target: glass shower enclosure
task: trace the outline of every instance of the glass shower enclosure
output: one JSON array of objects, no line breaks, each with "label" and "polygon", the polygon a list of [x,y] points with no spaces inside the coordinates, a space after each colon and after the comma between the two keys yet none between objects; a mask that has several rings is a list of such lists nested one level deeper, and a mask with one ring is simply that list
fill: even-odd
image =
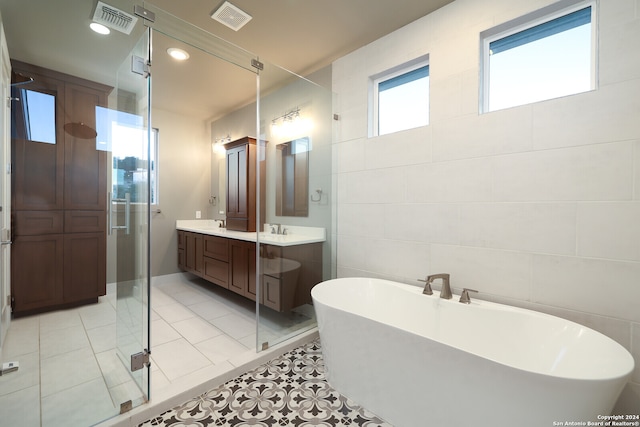
[{"label": "glass shower enclosure", "polygon": [[256,204],[255,245],[250,247],[244,296],[254,301],[256,326],[255,349],[260,351],[314,327],[315,321],[310,292],[315,284],[335,276],[332,246],[332,220],[335,213],[332,207],[332,162],[333,94],[328,88],[332,84],[330,67],[315,73],[309,79],[298,76],[150,4],[144,4],[145,8],[155,15],[155,21],[147,23],[154,33],[155,42],[165,37],[197,50],[198,62],[203,55],[210,58],[201,64],[199,75],[173,84],[162,83],[162,90],[173,91],[181,85],[195,84],[213,100],[221,96],[224,88],[232,87],[238,98],[235,107],[210,121],[211,155],[211,172],[210,219],[226,220],[227,177],[225,143],[247,137],[257,139],[257,155],[255,159],[257,182]]}]

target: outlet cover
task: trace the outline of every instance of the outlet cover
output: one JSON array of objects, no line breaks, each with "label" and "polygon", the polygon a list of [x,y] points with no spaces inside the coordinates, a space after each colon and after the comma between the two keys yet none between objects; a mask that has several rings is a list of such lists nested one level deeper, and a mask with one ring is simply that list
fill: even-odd
[{"label": "outlet cover", "polygon": [[196,211],[195,214],[196,219],[200,219],[201,217],[201,211]]}]

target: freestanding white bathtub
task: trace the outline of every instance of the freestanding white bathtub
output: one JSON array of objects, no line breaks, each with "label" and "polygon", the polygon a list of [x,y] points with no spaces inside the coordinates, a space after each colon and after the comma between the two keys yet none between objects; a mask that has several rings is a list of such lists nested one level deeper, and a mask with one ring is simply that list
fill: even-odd
[{"label": "freestanding white bathtub", "polygon": [[440,299],[437,290],[432,296],[422,295],[422,288],[379,279],[347,278],[326,281],[314,286],[312,293],[329,385],[397,427],[436,426],[518,426],[547,427],[559,422],[601,421],[603,416],[609,415],[634,366],[633,358],[626,349],[604,335],[573,322],[536,312],[473,299],[470,305],[459,303],[457,294],[450,300]]}]

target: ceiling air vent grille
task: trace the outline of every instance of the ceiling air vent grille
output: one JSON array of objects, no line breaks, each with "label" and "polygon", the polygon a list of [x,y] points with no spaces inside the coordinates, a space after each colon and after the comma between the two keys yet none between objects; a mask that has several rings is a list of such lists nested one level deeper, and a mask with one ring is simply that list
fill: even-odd
[{"label": "ceiling air vent grille", "polygon": [[227,1],[226,1],[210,16],[215,20],[232,29],[236,32],[252,19],[252,17]]},{"label": "ceiling air vent grille", "polygon": [[110,28],[129,35],[137,22],[138,18],[137,18],[114,7],[108,5],[99,1],[98,1],[95,12],[94,11],[93,21],[104,25]]}]

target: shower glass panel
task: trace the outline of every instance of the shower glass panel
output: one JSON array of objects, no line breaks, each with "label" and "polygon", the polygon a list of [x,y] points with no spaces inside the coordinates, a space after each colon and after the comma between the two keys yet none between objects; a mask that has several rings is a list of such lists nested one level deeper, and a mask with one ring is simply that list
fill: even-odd
[{"label": "shower glass panel", "polygon": [[[310,294],[311,288],[323,280],[334,277],[331,246],[332,219],[335,215],[331,201],[332,173],[332,111],[331,72],[329,67],[305,79],[260,59],[253,53],[246,51],[151,4],[145,3],[144,7],[155,15],[155,22],[146,22],[153,30],[153,68],[154,84],[163,89],[153,94],[153,108],[183,97],[181,90],[189,85],[199,85],[201,95],[208,97],[213,109],[218,102],[237,106],[223,112],[211,113],[211,210],[207,218],[225,219],[226,179],[226,143],[248,137],[256,137],[258,149],[256,169],[262,169],[257,188],[265,186],[265,194],[256,196],[257,207],[256,242],[241,242],[230,250],[228,290],[222,289],[235,301],[239,292],[247,301],[254,300],[257,351],[288,339],[316,325]],[[295,188],[296,200],[308,199],[306,215],[290,216],[276,215],[277,184],[278,146],[292,141],[287,161],[293,161],[288,176],[304,175],[299,186],[287,185],[280,188]],[[189,61],[195,60],[198,66],[192,68],[188,75],[173,74],[173,79],[160,82],[163,75],[169,77],[171,64],[161,53],[176,43],[191,54]],[[265,228],[264,223],[281,224],[280,232],[287,230],[288,235],[271,234],[271,226]],[[241,278],[242,284],[236,281],[236,269],[241,270]],[[303,239],[291,245],[290,237]],[[153,126],[162,129],[162,124],[153,122]],[[210,283],[212,289],[220,288]]]},{"label": "shower glass panel", "polygon": [[[155,15],[153,22],[145,21],[145,23],[156,31],[204,52],[210,55],[255,73],[256,69],[252,65],[252,60],[257,56],[228,42],[165,11],[152,4],[144,2],[144,8]],[[193,79],[193,77],[185,76],[184,79]],[[255,87],[252,87],[254,97],[255,99]],[[216,76],[209,76],[211,80]]]},{"label": "shower glass panel", "polygon": [[108,224],[110,253],[115,253],[112,266],[115,270],[116,292],[116,353],[130,377],[127,396],[115,395],[111,396],[123,412],[148,400],[150,383],[149,366],[145,361],[145,353],[150,349],[149,334],[150,308],[149,304],[150,280],[149,268],[150,166],[150,77],[143,71],[133,71],[132,64],[145,64],[149,61],[150,41],[150,32],[148,28],[119,68],[116,86],[110,96],[108,109],[98,109],[97,113],[103,125],[98,131],[98,145],[112,154],[109,159],[112,169],[109,191]]},{"label": "shower glass panel", "polygon": [[[259,136],[265,143],[261,145],[260,167],[266,167],[266,174],[256,174],[266,179],[264,198],[258,200],[266,217],[258,219],[258,226],[264,224],[262,233],[258,233],[257,274],[257,317],[258,321],[257,348],[264,349],[317,326],[311,298],[311,289],[323,280],[333,277],[331,256],[332,214],[331,194],[332,176],[332,110],[333,94],[328,88],[331,84],[330,66],[311,75],[316,82],[303,78],[270,63],[264,62],[259,74]],[[293,209],[278,209],[288,203]],[[296,210],[295,205],[304,207]]]}]

